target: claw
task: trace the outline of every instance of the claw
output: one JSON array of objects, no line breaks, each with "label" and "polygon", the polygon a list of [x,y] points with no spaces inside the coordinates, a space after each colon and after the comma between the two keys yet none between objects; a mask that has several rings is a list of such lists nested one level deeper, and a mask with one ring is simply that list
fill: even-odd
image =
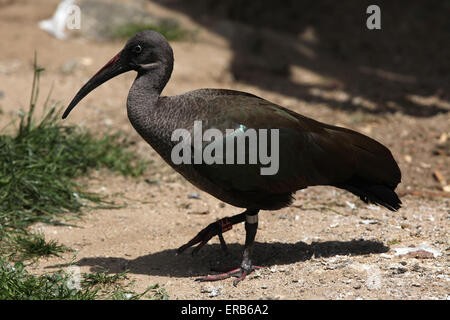
[{"label": "claw", "polygon": [[218,235],[220,240],[221,246],[224,251],[227,251],[227,247],[224,239],[222,234],[227,231],[232,229],[232,224],[229,218],[224,218],[210,224],[205,228],[199,232],[196,236],[187,243],[182,246],[177,250],[177,254],[181,254],[183,252],[188,248],[193,246],[199,243],[197,247],[192,251],[192,255],[194,255],[214,236]]},{"label": "claw", "polygon": [[243,270],[241,275],[237,280],[236,278],[233,282],[233,286],[235,286],[236,287],[238,283],[245,279],[245,278],[247,275],[248,274],[247,271]]}]

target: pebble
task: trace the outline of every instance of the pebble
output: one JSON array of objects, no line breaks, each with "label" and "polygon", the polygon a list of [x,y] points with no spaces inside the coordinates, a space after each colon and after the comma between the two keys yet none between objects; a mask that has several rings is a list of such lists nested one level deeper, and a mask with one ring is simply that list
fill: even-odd
[{"label": "pebble", "polygon": [[208,296],[211,297],[215,297],[223,293],[223,286],[213,287],[215,286],[209,285],[207,286],[202,286],[200,290],[201,293],[208,293]]},{"label": "pebble", "polygon": [[186,196],[190,199],[201,199],[200,195],[199,194],[194,192],[195,193],[191,193]]},{"label": "pebble", "polygon": [[442,255],[442,253],[426,244],[427,243],[423,243],[418,246],[414,248],[406,247],[408,248],[394,248],[396,257],[397,256],[401,256],[405,255],[410,257],[421,258],[435,258]]},{"label": "pebble", "polygon": [[351,209],[353,210],[357,207],[356,206],[354,203],[347,201],[345,201],[346,205]]},{"label": "pebble", "polygon": [[346,280],[342,280],[342,282],[346,284],[349,284],[353,281],[350,279]]},{"label": "pebble", "polygon": [[406,272],[407,272],[408,269],[404,267],[397,267],[396,269],[395,267],[393,273],[396,274],[402,274]]},{"label": "pebble", "polygon": [[215,297],[221,294],[222,292],[223,286],[219,286],[215,288],[213,288],[213,289],[208,296],[211,297]]},{"label": "pebble", "polygon": [[365,225],[372,224],[378,224],[378,221],[377,220],[373,220],[365,219],[367,220],[363,220],[359,223],[363,224],[367,224]]},{"label": "pebble", "polygon": [[188,212],[188,214],[199,215],[205,215],[209,214],[209,211],[208,210],[204,210],[202,211],[192,211]]},{"label": "pebble", "polygon": [[334,223],[336,224],[332,224],[328,227],[332,228],[335,228],[339,226],[339,223]]}]

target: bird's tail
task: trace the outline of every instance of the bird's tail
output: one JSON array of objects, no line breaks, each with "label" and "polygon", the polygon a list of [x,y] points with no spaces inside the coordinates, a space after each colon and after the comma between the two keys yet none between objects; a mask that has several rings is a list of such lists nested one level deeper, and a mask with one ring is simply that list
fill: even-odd
[{"label": "bird's tail", "polygon": [[338,128],[339,133],[335,132],[349,147],[349,152],[352,152],[356,166],[353,176],[344,181],[337,184],[335,186],[349,191],[360,197],[361,200],[367,203],[372,203],[381,205],[392,211],[397,211],[401,206],[401,201],[394,190],[401,181],[401,173],[398,165],[388,148],[376,141],[364,135],[351,130]]},{"label": "bird's tail", "polygon": [[396,211],[400,208],[402,203],[393,189],[388,186],[379,184],[374,184],[369,181],[355,181],[356,179],[348,181],[346,184],[337,185],[337,187],[344,189],[360,197],[360,199],[366,203],[371,203],[381,205],[392,211]]}]

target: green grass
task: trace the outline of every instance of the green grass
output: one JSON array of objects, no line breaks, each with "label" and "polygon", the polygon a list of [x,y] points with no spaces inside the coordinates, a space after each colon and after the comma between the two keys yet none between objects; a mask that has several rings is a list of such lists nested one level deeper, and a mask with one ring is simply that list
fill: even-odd
[{"label": "green grass", "polygon": [[40,222],[52,224],[60,224],[62,217],[70,217],[81,213],[81,209],[91,203],[102,205],[107,203],[98,195],[84,191],[83,187],[77,182],[76,178],[87,174],[89,170],[104,168],[128,176],[138,176],[142,174],[146,165],[144,161],[138,159],[132,152],[128,151],[120,133],[106,134],[101,137],[96,137],[89,132],[78,127],[62,124],[56,105],[44,107],[45,113],[40,119],[36,119],[34,112],[39,91],[39,78],[43,69],[35,65],[32,95],[28,112],[20,112],[20,123],[16,135],[0,135],[0,255],[2,251],[2,242],[12,240],[7,235],[13,231],[26,233],[26,228],[33,223]]},{"label": "green grass", "polygon": [[90,286],[101,285],[112,285],[116,283],[121,280],[125,279],[126,277],[127,272],[124,272],[113,275],[109,275],[107,270],[103,268],[99,268],[96,272],[90,274],[86,274],[83,280],[83,284]]},{"label": "green grass", "polygon": [[145,298],[162,300],[168,298],[166,292],[157,284],[149,287],[141,293],[137,293],[132,289],[134,282],[125,282],[128,280],[126,272],[110,276],[104,270],[86,274],[77,274],[60,270],[51,274],[39,275],[30,274],[25,268],[23,262],[18,262],[13,265],[11,265],[0,258],[0,300],[90,300],[101,299],[124,300],[135,300],[145,297]]},{"label": "green grass", "polygon": [[46,241],[43,234],[25,233],[14,233],[11,238],[9,242],[9,246],[4,247],[4,251],[9,253],[9,258],[14,257],[15,260],[25,260],[36,259],[42,257],[54,256],[58,256],[62,253],[68,252],[73,250],[63,245],[58,244],[58,242],[54,240]]},{"label": "green grass", "polygon": [[36,104],[38,100],[40,76],[44,69],[37,66],[35,58],[32,92],[28,111],[19,113],[19,124],[16,132],[12,135],[0,134],[0,299],[138,299],[148,292],[153,292],[154,296],[163,298],[164,294],[152,287],[139,295],[129,288],[132,283],[124,283],[125,274],[109,275],[104,271],[83,275],[81,288],[74,288],[68,284],[72,276],[61,270],[54,273],[38,276],[28,273],[24,266],[24,261],[54,255],[58,256],[62,253],[72,250],[54,241],[46,241],[43,235],[30,232],[29,226],[37,222],[58,225],[80,216],[84,208],[118,208],[97,194],[86,192],[76,178],[88,175],[90,170],[104,168],[122,175],[138,177],[142,174],[147,164],[128,149],[121,133],[107,133],[98,137],[76,126],[63,124],[56,104],[49,106],[49,98],[45,101],[43,114],[40,118],[35,115]]},{"label": "green grass", "polygon": [[167,20],[162,22],[158,24],[134,23],[125,24],[118,27],[111,31],[112,38],[119,39],[127,39],[131,37],[137,33],[144,30],[152,30],[157,32],[161,34],[169,41],[176,41],[183,40],[192,36],[192,32],[187,31],[183,29],[175,22]]}]

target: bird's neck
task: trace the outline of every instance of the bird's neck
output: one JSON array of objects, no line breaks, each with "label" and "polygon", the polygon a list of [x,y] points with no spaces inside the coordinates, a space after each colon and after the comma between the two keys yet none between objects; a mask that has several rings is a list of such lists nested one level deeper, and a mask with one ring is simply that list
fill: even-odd
[{"label": "bird's neck", "polygon": [[165,66],[146,73],[138,74],[130,90],[127,101],[127,111],[129,120],[138,133],[147,141],[154,135],[157,134],[151,130],[158,130],[158,123],[167,117],[167,115],[162,114],[163,110],[160,110],[158,102],[160,98],[161,93],[168,81],[172,71],[172,66]]}]

